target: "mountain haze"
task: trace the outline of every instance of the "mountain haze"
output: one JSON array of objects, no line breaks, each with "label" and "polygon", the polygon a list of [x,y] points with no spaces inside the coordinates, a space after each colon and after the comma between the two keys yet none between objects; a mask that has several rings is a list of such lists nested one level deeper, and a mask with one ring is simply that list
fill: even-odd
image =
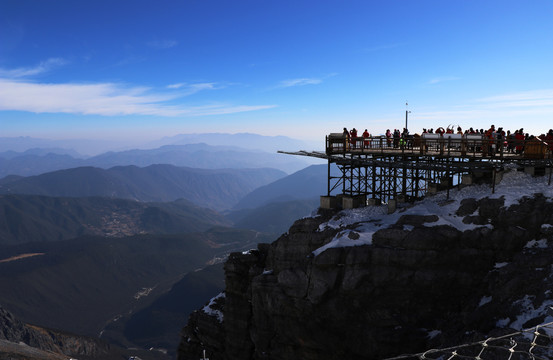
[{"label": "mountain haze", "polygon": [[319,198],[322,195],[327,194],[327,165],[312,165],[286,177],[260,187],[254,190],[241,199],[233,208],[238,209],[256,208],[274,202],[278,202]]},{"label": "mountain haze", "polygon": [[168,145],[153,149],[143,150],[139,149],[116,152],[109,152],[85,160],[82,164],[105,168],[120,165],[126,165],[147,166],[153,164],[168,164],[188,167],[210,169],[233,168],[266,168],[268,163],[273,168],[279,169],[288,173],[296,171],[310,165],[306,161],[287,155],[259,150],[247,149],[229,145],[223,146],[208,145],[204,143],[176,145]]},{"label": "mountain haze", "polygon": [[107,170],[91,167],[83,167],[57,171],[40,175],[23,178],[16,178],[9,182],[4,181],[0,187],[0,194],[27,194],[68,197],[103,196],[103,197],[133,199],[139,201],[172,201],[182,198],[186,199],[198,205],[215,209],[228,209],[238,202],[243,196],[258,187],[283,177],[286,173],[273,169],[232,169],[214,170],[185,168],[168,165],[153,165],[143,168],[134,166],[114,167]]},{"label": "mountain haze", "polygon": [[225,168],[266,168],[268,163],[274,168],[290,173],[297,171],[319,160],[291,156],[277,153],[277,149],[293,151],[303,149],[313,150],[316,145],[282,136],[269,137],[253,134],[187,134],[164,139],[148,144],[143,144],[122,150],[122,146],[112,146],[110,151],[97,153],[92,156],[85,156],[77,152],[80,144],[87,144],[87,140],[79,141],[56,141],[28,138],[0,138],[0,177],[11,175],[31,176],[53,171],[77,167],[92,166],[106,169],[115,166],[135,165],[143,167],[155,164],[167,164],[179,166],[210,169]]},{"label": "mountain haze", "polygon": [[284,136],[266,136],[250,133],[238,133],[234,134],[222,133],[204,133],[202,134],[181,134],[169,137],[165,137],[157,141],[147,144],[152,147],[157,147],[167,145],[182,145],[203,143],[214,146],[237,146],[241,148],[253,150],[260,150],[270,152],[275,152],[279,150],[285,150],[290,151],[310,149],[324,149],[324,137],[320,142],[306,141],[291,138]]},{"label": "mountain haze", "polygon": [[277,201],[269,203],[253,209],[245,209],[232,211],[224,216],[234,223],[234,227],[255,230],[273,234],[277,236],[287,231],[289,228],[297,219],[309,216],[316,211],[319,206],[320,201],[318,197],[314,198],[288,201]]}]

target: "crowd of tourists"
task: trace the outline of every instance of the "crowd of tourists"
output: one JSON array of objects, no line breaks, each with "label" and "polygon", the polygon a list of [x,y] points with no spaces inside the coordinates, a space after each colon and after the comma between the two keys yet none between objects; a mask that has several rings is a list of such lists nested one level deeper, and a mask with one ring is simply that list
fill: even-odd
[{"label": "crowd of tourists", "polygon": [[[536,136],[525,133],[523,128],[513,131],[505,130],[501,127],[495,128],[494,124],[487,130],[470,128],[464,131],[460,126],[448,126],[447,128],[439,127],[435,130],[432,128],[428,129],[422,128],[422,134],[417,134],[410,135],[407,127],[402,130],[396,129],[392,132],[389,128],[385,132],[386,146],[396,148],[406,145],[411,140],[419,138],[425,134],[437,134],[443,136],[446,134],[471,135],[480,135],[489,145],[489,151],[498,151],[501,149],[508,153],[516,153],[521,154],[524,150],[524,144],[531,140],[536,140],[541,142],[551,150],[553,150],[553,129],[549,129],[547,133]],[[358,132],[354,127],[349,131],[344,127],[343,135],[347,144],[352,148],[367,148],[371,147],[371,139],[373,138],[367,129],[359,136]]]}]

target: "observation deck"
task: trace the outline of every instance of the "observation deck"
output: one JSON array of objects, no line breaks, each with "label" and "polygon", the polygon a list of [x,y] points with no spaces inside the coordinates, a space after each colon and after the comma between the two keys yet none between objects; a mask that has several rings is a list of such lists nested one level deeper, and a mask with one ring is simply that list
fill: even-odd
[{"label": "observation deck", "polygon": [[[489,183],[494,193],[496,183],[500,180],[506,165],[510,164],[518,170],[535,175],[548,175],[548,182],[550,186],[553,169],[553,141],[547,142],[537,137],[525,140],[505,139],[490,139],[484,135],[436,134],[428,134],[391,138],[383,136],[351,138],[340,133],[330,133],[325,140],[325,152],[309,151],[288,152],[278,151],[282,153],[320,158],[328,160],[328,179],[327,194],[321,197],[321,208],[350,208],[373,204],[387,203],[393,210],[398,202],[413,201],[440,190],[446,190],[448,198],[451,187],[469,185],[475,183]],[[340,172],[331,172],[331,164],[335,164]]]}]

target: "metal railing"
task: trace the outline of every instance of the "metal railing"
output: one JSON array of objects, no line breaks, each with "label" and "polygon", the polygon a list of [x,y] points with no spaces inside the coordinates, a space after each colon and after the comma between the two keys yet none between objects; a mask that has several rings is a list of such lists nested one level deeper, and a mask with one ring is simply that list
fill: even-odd
[{"label": "metal railing", "polygon": [[433,134],[424,134],[420,136],[395,137],[376,136],[363,138],[359,137],[351,138],[339,133],[326,136],[326,155],[339,154],[393,154],[447,156],[477,158],[504,159],[552,159],[553,141],[546,141],[536,138],[526,140],[506,139],[490,139],[483,135]]}]

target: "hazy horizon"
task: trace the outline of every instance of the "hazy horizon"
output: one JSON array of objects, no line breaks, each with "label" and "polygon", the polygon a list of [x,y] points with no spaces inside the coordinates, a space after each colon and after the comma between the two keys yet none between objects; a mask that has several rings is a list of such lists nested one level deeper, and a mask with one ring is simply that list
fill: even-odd
[{"label": "hazy horizon", "polygon": [[[252,133],[238,133],[234,134],[224,133],[194,133],[192,134],[178,134],[146,141],[134,140],[116,140],[76,138],[60,139],[39,138],[30,136],[8,137],[0,137],[0,152],[13,151],[21,153],[29,150],[55,148],[75,151],[83,156],[93,156],[112,151],[118,151],[155,149],[167,145],[188,145],[203,144],[214,146],[234,147],[249,150],[257,150],[269,152],[280,150],[292,151],[297,150],[324,150],[324,138],[318,142],[312,141],[304,141],[300,139],[279,135],[270,137]],[[244,138],[256,139],[252,142],[244,141]],[[267,140],[271,141],[264,147],[263,142]]]}]

